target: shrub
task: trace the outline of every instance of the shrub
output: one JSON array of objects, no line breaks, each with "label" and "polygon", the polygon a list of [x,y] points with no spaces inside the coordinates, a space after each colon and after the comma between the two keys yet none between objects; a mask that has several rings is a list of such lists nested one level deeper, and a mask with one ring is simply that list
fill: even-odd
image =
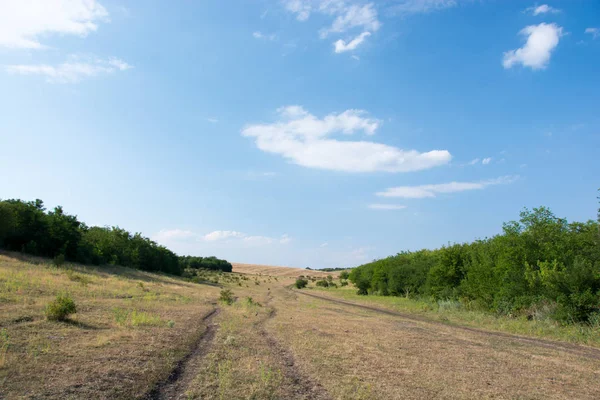
[{"label": "shrub", "polygon": [[298,278],[295,283],[295,287],[299,289],[305,288],[308,284],[308,280],[303,278]]},{"label": "shrub", "polygon": [[70,314],[76,313],[76,305],[72,298],[71,298],[69,294],[59,294],[56,299],[47,305],[45,312],[47,319],[53,321],[65,321]]},{"label": "shrub", "polygon": [[233,294],[231,290],[227,289],[223,290],[221,290],[220,295],[219,301],[220,301],[228,305],[230,305],[234,303],[235,299]]},{"label": "shrub", "polygon": [[347,280],[349,277],[349,272],[347,271],[342,271],[339,275],[339,279],[342,280]]},{"label": "shrub", "polygon": [[323,279],[316,281],[316,286],[321,287],[329,288],[330,284],[327,280]]},{"label": "shrub", "polygon": [[64,254],[60,254],[56,256],[55,256],[53,260],[53,265],[58,268],[62,267],[64,265],[65,261],[65,256]]}]

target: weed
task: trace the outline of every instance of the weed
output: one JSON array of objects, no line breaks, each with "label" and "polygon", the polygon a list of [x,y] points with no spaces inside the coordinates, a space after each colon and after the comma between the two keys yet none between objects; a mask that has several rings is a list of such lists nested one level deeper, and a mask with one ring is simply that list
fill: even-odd
[{"label": "weed", "polygon": [[175,324],[175,322],[171,320],[170,319],[167,323],[167,325],[169,328],[173,328]]},{"label": "weed", "polygon": [[10,343],[8,333],[8,331],[4,328],[0,330],[0,368],[4,367],[6,361],[8,350],[9,346],[10,348]]},{"label": "weed", "polygon": [[219,301],[220,301],[228,305],[230,305],[234,303],[235,302],[235,298],[231,290],[227,289],[223,289],[225,290],[221,290],[220,295]]},{"label": "weed", "polygon": [[247,296],[249,297],[246,297],[246,302],[248,306],[255,306],[262,307],[262,304],[258,302],[256,302],[251,296]]},{"label": "weed", "polygon": [[63,321],[67,320],[68,316],[76,312],[76,304],[68,293],[63,294],[59,294],[54,301],[53,301],[46,306],[45,313],[48,320],[55,321]]},{"label": "weed", "polygon": [[67,269],[66,272],[67,277],[72,281],[81,283],[83,287],[85,287],[92,281],[82,275],[76,273],[71,269]]},{"label": "weed", "polygon": [[226,395],[228,389],[231,384],[232,376],[232,360],[226,360],[226,361],[219,363],[217,367],[219,399],[222,400],[227,398]]}]

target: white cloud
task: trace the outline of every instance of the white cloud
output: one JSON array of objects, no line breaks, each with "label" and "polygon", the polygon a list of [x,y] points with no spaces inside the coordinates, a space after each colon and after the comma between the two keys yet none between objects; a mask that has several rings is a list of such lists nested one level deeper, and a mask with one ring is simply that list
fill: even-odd
[{"label": "white cloud", "polygon": [[518,176],[505,176],[499,178],[476,182],[453,182],[441,184],[414,186],[402,186],[389,188],[382,192],[375,193],[376,195],[382,197],[405,198],[411,198],[415,199],[420,198],[432,198],[439,194],[459,192],[471,190],[480,190],[489,186],[512,183],[518,179]]},{"label": "white cloud", "polygon": [[476,158],[472,160],[467,164],[470,165],[474,165],[479,163],[480,162],[480,158]]},{"label": "white cloud", "polygon": [[399,0],[396,5],[390,6],[390,12],[403,15],[408,14],[427,13],[457,6],[458,4],[458,0]]},{"label": "white cloud", "polygon": [[264,34],[259,31],[255,31],[254,33],[253,31],[253,37],[257,39],[262,39],[266,40],[273,41],[277,39],[277,35],[275,34]]},{"label": "white cloud", "polygon": [[485,157],[482,161],[482,164],[485,165],[491,164],[490,163],[492,160],[492,158],[490,157],[486,158]]},{"label": "white cloud", "polygon": [[302,0],[284,0],[284,5],[287,10],[293,13],[297,14],[297,19],[300,21],[306,21],[310,16],[313,7],[310,1]]},{"label": "white cloud", "polygon": [[524,46],[518,49],[509,51],[504,53],[503,66],[508,69],[518,64],[534,69],[542,69],[546,67],[550,60],[552,51],[556,48],[563,33],[563,28],[553,23],[552,24],[540,23],[542,24],[528,26],[519,33],[527,36],[527,40]]},{"label": "white cloud", "polygon": [[342,40],[338,40],[334,44],[337,53],[352,50],[362,43],[367,36],[380,29],[381,25],[374,3],[364,3],[352,0],[348,1],[340,0],[283,0],[284,5],[287,10],[296,14],[298,21],[306,21],[310,16],[312,12],[314,12],[334,18],[330,26],[326,28],[322,28],[319,33],[321,38],[325,38],[332,34],[340,34],[352,30],[360,29],[363,33],[356,36],[354,40],[347,44]]},{"label": "white cloud", "polygon": [[328,246],[329,245],[328,242],[323,242],[325,243],[322,243],[319,247],[323,248]]},{"label": "white cloud", "polygon": [[585,29],[585,33],[590,34],[592,35],[593,39],[600,37],[600,28],[592,27]]},{"label": "white cloud", "polygon": [[0,47],[35,49],[41,49],[45,47],[39,40],[43,36],[51,34],[85,36],[98,29],[98,22],[108,20],[108,12],[97,0],[1,0],[0,5]]},{"label": "white cloud", "polygon": [[111,58],[104,60],[93,57],[87,57],[71,56],[68,61],[57,65],[40,64],[26,65],[10,65],[5,67],[7,72],[16,74],[27,75],[38,75],[45,76],[48,83],[76,83],[86,78],[92,78],[101,75],[111,74],[117,71],[125,71],[134,67],[121,60],[116,58]]},{"label": "white cloud", "polygon": [[535,16],[542,14],[552,13],[553,14],[560,13],[561,10],[552,7],[546,4],[541,4],[543,5],[529,7],[524,11],[530,13]]},{"label": "white cloud", "polygon": [[399,210],[404,209],[407,207],[405,205],[389,204],[369,204],[368,208],[376,210]]},{"label": "white cloud", "polygon": [[335,53],[340,53],[348,51],[355,50],[358,46],[364,42],[365,38],[372,34],[369,32],[363,32],[352,40],[350,42],[346,43],[344,40],[340,39],[334,43],[334,48]]},{"label": "white cloud", "polygon": [[373,135],[382,122],[368,117],[364,110],[347,110],[338,114],[332,113],[320,119],[309,113],[299,106],[291,106],[278,109],[279,121],[268,124],[248,124],[242,131],[242,136],[254,138],[256,145],[260,150],[270,153],[279,154],[293,163],[306,167],[349,172],[372,172],[376,171],[403,172],[422,170],[449,163],[451,154],[445,150],[434,150],[423,153],[413,150],[404,150],[376,142],[338,140],[330,137],[337,134],[350,135],[359,132],[369,135]]},{"label": "white cloud", "polygon": [[152,237],[156,242],[171,244],[178,242],[187,242],[191,241],[198,242],[216,243],[225,241],[231,243],[242,243],[248,245],[266,245],[274,243],[285,244],[291,243],[292,239],[289,235],[285,234],[278,238],[258,235],[248,235],[242,232],[230,230],[218,230],[202,235],[189,230],[173,229],[171,230],[162,230]]},{"label": "white cloud", "polygon": [[163,242],[170,240],[180,240],[195,239],[199,236],[197,234],[191,231],[187,230],[175,229],[170,230],[161,230],[154,236],[154,240]]},{"label": "white cloud", "polygon": [[207,121],[214,124],[219,122],[220,121],[216,118],[212,118],[212,117],[210,118],[206,118]]},{"label": "white cloud", "polygon": [[342,33],[354,28],[361,28],[361,30],[373,32],[377,31],[381,26],[378,16],[373,4],[370,3],[365,5],[351,5],[340,9],[336,9],[331,13],[339,14],[330,27],[321,31],[320,34],[323,39],[331,33]]},{"label": "white cloud", "polygon": [[240,232],[234,231],[214,231],[202,236],[202,240],[209,241],[217,241],[234,238],[244,238],[246,235]]}]

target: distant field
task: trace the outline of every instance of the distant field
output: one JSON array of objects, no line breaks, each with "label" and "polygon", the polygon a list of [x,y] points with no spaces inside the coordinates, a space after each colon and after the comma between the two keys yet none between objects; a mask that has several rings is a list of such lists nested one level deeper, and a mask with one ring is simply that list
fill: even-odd
[{"label": "distant field", "polygon": [[340,271],[330,272],[323,272],[315,270],[310,270],[298,268],[278,266],[270,266],[253,264],[233,263],[233,272],[244,274],[266,275],[284,277],[297,277],[300,275],[308,275],[318,277],[325,277],[329,275],[336,277],[338,276]]}]

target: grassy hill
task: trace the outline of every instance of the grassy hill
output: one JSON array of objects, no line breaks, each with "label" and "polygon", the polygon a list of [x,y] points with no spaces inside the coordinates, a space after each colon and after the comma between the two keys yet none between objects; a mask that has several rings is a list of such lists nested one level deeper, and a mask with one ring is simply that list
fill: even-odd
[{"label": "grassy hill", "polygon": [[336,278],[339,272],[326,272],[315,270],[310,270],[298,268],[278,266],[272,266],[252,264],[236,263],[232,263],[233,268],[233,272],[244,274],[277,276],[280,277],[293,277],[295,278],[301,275],[307,276],[308,275],[316,277],[325,277],[330,275]]},{"label": "grassy hill", "polygon": [[[213,286],[190,283],[178,278],[121,267],[88,267],[72,263],[56,269],[48,260],[3,252],[0,256],[0,398],[30,397],[37,398],[133,398],[142,396],[159,381],[166,378],[177,361],[189,351],[190,346],[202,331],[202,317],[213,310],[220,288]],[[45,307],[61,293],[68,293],[76,304],[77,312],[64,322],[53,322],[45,318]]]}]

